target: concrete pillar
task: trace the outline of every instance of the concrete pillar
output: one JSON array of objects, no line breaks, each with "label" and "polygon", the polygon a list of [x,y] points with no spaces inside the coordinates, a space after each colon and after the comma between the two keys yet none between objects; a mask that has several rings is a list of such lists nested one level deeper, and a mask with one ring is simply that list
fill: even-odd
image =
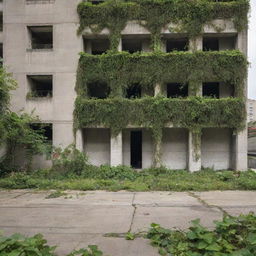
[{"label": "concrete pillar", "polygon": [[84,151],[83,135],[82,129],[78,129],[76,132],[76,145],[75,143],[76,149],[77,149],[82,152]]},{"label": "concrete pillar", "polygon": [[120,38],[118,46],[118,49],[117,49],[119,52],[122,51],[122,38]]},{"label": "concrete pillar", "polygon": [[162,94],[162,88],[161,84],[157,83],[155,86],[154,91],[154,95],[155,97]]},{"label": "concrete pillar", "polygon": [[92,52],[92,41],[91,40],[87,40],[86,43],[86,47],[85,52],[91,54]]},{"label": "concrete pillar", "polygon": [[111,166],[123,165],[123,160],[122,143],[122,132],[121,132],[116,136],[111,136],[110,151],[110,162]]},{"label": "concrete pillar", "polygon": [[201,169],[201,133],[195,133],[191,131],[189,131],[189,135],[188,152],[188,168],[190,172],[200,171]]},{"label": "concrete pillar", "polygon": [[233,147],[234,145],[233,152],[233,168],[238,171],[245,171],[248,169],[247,150],[247,129],[244,129],[244,130],[235,135],[234,136],[234,142]]},{"label": "concrete pillar", "polygon": [[197,36],[199,37],[191,38],[190,37],[189,44],[189,51],[194,52],[194,51],[203,50],[203,37],[201,36]]}]

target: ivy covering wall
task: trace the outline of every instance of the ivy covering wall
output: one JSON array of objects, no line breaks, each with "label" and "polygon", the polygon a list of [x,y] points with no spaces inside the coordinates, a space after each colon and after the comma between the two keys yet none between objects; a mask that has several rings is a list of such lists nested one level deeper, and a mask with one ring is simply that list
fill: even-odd
[{"label": "ivy covering wall", "polygon": [[[152,45],[152,49],[156,50],[160,50],[161,30],[166,27],[172,32],[183,32],[188,33],[189,37],[194,37],[202,33],[204,25],[209,24],[215,19],[221,18],[224,19],[232,19],[237,30],[240,31],[246,27],[248,22],[247,15],[249,8],[249,0],[220,1],[216,2],[208,0],[122,0],[109,0],[97,5],[93,5],[90,1],[86,2],[81,2],[78,7],[78,12],[80,19],[80,27],[79,32],[81,33],[85,28],[90,27],[93,32],[97,33],[101,31],[105,28],[109,29],[110,35],[111,49],[116,51],[121,37],[121,32],[125,27],[128,21],[136,20],[151,33]],[[216,31],[221,29],[215,26]],[[176,26],[170,25],[171,24],[176,24]]]},{"label": "ivy covering wall", "polygon": [[[236,131],[244,129],[246,117],[244,87],[247,74],[247,59],[240,51],[232,50],[213,52],[205,52],[201,51],[161,53],[161,40],[163,28],[173,32],[186,33],[190,39],[194,39],[203,33],[204,25],[211,25],[217,32],[221,32],[224,28],[216,26],[212,21],[216,19],[232,20],[237,31],[241,31],[247,28],[248,20],[249,0],[218,1],[210,0],[108,0],[100,4],[94,6],[90,1],[82,2],[78,5],[78,12],[80,19],[80,27],[77,33],[82,34],[86,28],[90,28],[93,34],[99,34],[104,28],[109,29],[110,49],[107,53],[100,55],[92,55],[85,53],[81,53],[78,67],[76,88],[78,95],[76,100],[74,113],[75,129],[87,127],[105,126],[111,129],[113,137],[117,135],[120,131],[128,126],[139,126],[151,129],[155,144],[154,163],[160,162],[160,145],[162,138],[162,131],[165,126],[183,127],[192,131],[196,159],[200,141],[200,135],[202,128],[213,127],[230,128]],[[134,20],[149,31],[151,38],[151,53],[139,53],[117,52],[121,37],[121,32],[128,22]],[[144,91],[153,90],[156,85],[162,86],[171,82],[189,84],[189,98],[167,98],[160,95],[156,97],[143,97],[139,99],[124,99],[126,89],[133,84],[139,84]],[[234,87],[235,98],[224,98],[220,99],[197,97],[196,95],[203,82],[221,82]],[[88,92],[88,85],[98,82],[107,84],[110,88],[110,96],[106,99],[90,99]]]},{"label": "ivy covering wall", "polygon": [[179,52],[165,53],[159,52],[130,54],[126,52],[119,52],[100,55],[93,55],[85,53],[81,54],[77,76],[77,91],[79,95],[88,96],[87,90],[88,84],[99,81],[107,83],[111,90],[110,97],[121,97],[124,93],[125,89],[132,84],[138,83],[143,89],[152,88],[157,84],[164,84],[172,82],[190,83],[190,91],[196,91],[202,82],[223,82],[228,84],[234,86],[235,90],[236,96],[242,96],[244,85],[244,80],[247,74],[247,61],[245,57],[240,51],[201,52],[203,51],[193,52]]},{"label": "ivy covering wall", "polygon": [[102,126],[111,128],[112,132],[116,135],[124,128],[129,125],[140,126],[158,131],[169,124],[175,127],[181,127],[193,130],[209,127],[227,127],[237,129],[242,129],[245,116],[243,99],[235,98],[214,99],[199,97],[189,97],[185,99],[160,97],[147,97],[132,100],[116,98],[112,99],[102,99],[94,100],[86,99],[82,97],[78,97],[75,103],[75,118],[80,121],[77,124],[79,128],[88,127]]}]

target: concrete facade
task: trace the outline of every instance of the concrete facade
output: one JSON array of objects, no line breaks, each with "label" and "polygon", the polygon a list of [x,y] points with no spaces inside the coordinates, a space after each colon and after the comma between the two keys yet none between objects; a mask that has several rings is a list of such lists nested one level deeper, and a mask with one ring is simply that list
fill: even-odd
[{"label": "concrete facade", "polygon": [[[151,132],[141,127],[127,127],[116,137],[111,136],[111,130],[103,127],[85,127],[74,135],[73,128],[73,113],[75,96],[76,73],[79,57],[79,52],[84,51],[92,54],[94,43],[98,39],[107,38],[109,32],[106,28],[98,35],[93,34],[89,28],[84,31],[82,35],[78,36],[77,32],[79,21],[76,10],[79,0],[4,0],[0,8],[3,8],[3,35],[1,35],[4,50],[3,55],[5,64],[18,82],[19,86],[12,96],[12,111],[19,111],[23,109],[28,112],[35,111],[43,123],[52,123],[52,142],[54,146],[65,147],[75,142],[78,149],[88,154],[91,164],[131,165],[131,131],[142,130],[142,168],[152,167],[154,150]],[[212,167],[217,170],[230,168],[242,170],[247,170],[247,131],[245,130],[235,135],[232,130],[212,128],[206,129],[199,135],[200,146],[195,153],[193,132],[182,128],[175,128],[171,126],[164,129],[161,147],[162,164],[172,169],[188,169],[193,172],[205,167]],[[232,21],[215,20],[214,25],[222,29],[221,33],[215,31],[214,26],[208,25],[204,27],[204,34],[196,39],[188,42],[188,51],[203,50],[205,40],[214,39],[218,40],[219,50],[238,49],[246,55],[247,51],[247,35],[245,31],[238,33],[235,29]],[[119,46],[120,51],[132,40],[141,40],[142,51],[150,51],[149,32],[135,21],[130,21],[122,32],[122,39]],[[28,80],[28,76],[52,76],[52,97],[33,98],[28,97],[31,90]],[[31,28],[43,27],[52,28],[52,37],[53,47],[49,49],[31,49]],[[233,88],[218,81],[203,81],[207,82],[219,82],[219,98],[233,96]],[[186,36],[171,32],[167,28],[162,30],[163,38],[163,51],[167,51],[166,44],[168,40]],[[155,87],[155,95],[161,92],[166,96],[166,88]],[[44,163],[48,166],[48,162],[41,159],[35,162],[40,162],[40,167]],[[203,90],[199,90],[198,94],[202,96]],[[244,89],[245,96],[248,89]],[[104,43],[99,47],[105,47]]]}]

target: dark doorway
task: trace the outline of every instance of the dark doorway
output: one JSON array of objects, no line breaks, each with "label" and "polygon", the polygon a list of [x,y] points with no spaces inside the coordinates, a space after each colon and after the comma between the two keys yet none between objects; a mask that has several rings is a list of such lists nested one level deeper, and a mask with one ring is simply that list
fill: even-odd
[{"label": "dark doorway", "polygon": [[131,162],[131,166],[134,168],[141,169],[142,167],[142,131],[131,131],[130,142],[130,146]]}]

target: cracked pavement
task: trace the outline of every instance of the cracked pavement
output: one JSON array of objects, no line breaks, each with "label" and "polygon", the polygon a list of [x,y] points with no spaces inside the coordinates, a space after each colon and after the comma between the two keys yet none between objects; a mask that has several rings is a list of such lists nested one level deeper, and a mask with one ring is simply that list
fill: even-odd
[{"label": "cracked pavement", "polygon": [[[106,255],[117,256],[158,256],[157,249],[150,246],[149,241],[141,237],[131,241],[124,240],[124,234],[128,232],[146,232],[152,223],[157,223],[167,228],[173,228],[184,229],[188,228],[191,220],[200,218],[202,224],[208,227],[213,227],[213,221],[221,219],[224,213],[232,215],[246,214],[252,211],[256,213],[256,192],[250,191],[222,191],[200,192],[130,192],[124,191],[116,192],[94,191],[66,191],[67,195],[57,198],[45,199],[53,191],[13,190],[0,190],[0,230],[3,230],[5,235],[10,235],[14,233],[21,233],[29,236],[38,233],[43,233],[49,244],[58,246],[56,251],[59,256],[65,255],[74,249],[85,247],[90,244],[96,244]],[[110,233],[114,234],[118,237],[111,237]]]}]

